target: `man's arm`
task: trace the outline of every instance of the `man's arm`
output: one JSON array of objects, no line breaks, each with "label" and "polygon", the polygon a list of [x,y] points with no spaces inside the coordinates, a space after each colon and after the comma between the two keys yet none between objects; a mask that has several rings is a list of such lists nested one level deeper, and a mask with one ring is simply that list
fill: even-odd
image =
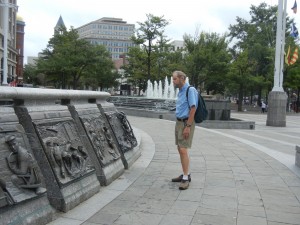
[{"label": "man's arm", "polygon": [[189,117],[186,123],[186,126],[189,127],[191,126],[194,120],[195,112],[196,112],[196,108],[194,105],[190,108]]},{"label": "man's arm", "polygon": [[183,131],[183,135],[184,139],[188,139],[190,133],[190,129],[192,124],[194,120],[195,110],[196,112],[196,107],[193,105],[190,109],[189,117],[186,123]]}]

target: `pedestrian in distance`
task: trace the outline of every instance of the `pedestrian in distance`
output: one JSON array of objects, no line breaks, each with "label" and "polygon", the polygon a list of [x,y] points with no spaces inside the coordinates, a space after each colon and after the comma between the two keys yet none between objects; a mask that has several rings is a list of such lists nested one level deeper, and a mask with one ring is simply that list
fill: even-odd
[{"label": "pedestrian in distance", "polygon": [[262,100],[261,105],[261,112],[264,113],[265,113],[266,109],[266,105]]},{"label": "pedestrian in distance", "polygon": [[190,149],[192,145],[192,141],[194,133],[195,125],[194,117],[196,110],[198,102],[198,94],[197,90],[193,87],[189,87],[188,99],[186,93],[186,92],[189,85],[186,81],[186,74],[181,71],[174,71],[172,75],[173,82],[174,88],[179,88],[179,92],[177,97],[175,114],[177,119],[176,118],[175,133],[175,143],[177,147],[180,157],[183,173],[178,177],[172,179],[172,182],[180,182],[179,189],[182,190],[186,190],[189,186],[190,181],[191,183],[190,165],[190,161],[188,149]]}]

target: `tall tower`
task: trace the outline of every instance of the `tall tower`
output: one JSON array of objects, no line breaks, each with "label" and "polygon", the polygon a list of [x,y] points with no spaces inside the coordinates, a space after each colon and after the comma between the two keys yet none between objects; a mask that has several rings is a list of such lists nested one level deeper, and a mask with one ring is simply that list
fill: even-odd
[{"label": "tall tower", "polygon": [[59,32],[60,28],[66,28],[66,27],[62,18],[61,15],[60,16],[56,25],[54,28],[54,34],[58,32]]},{"label": "tall tower", "polygon": [[22,17],[18,15],[17,14],[16,25],[16,45],[17,53],[18,51],[17,58],[16,73],[17,77],[16,81],[19,82],[23,80],[23,75],[24,57],[24,39],[25,31],[24,33],[25,23]]}]

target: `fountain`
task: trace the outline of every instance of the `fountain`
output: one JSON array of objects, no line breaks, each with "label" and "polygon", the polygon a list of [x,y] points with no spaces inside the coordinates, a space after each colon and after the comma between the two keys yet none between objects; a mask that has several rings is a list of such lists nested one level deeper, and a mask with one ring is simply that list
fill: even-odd
[{"label": "fountain", "polygon": [[169,84],[168,79],[166,76],[165,79],[164,85],[163,87],[162,81],[156,82],[158,81],[154,81],[152,84],[150,80],[148,80],[147,84],[146,97],[150,99],[152,98],[165,99],[176,99],[176,93],[174,87],[171,82],[172,82],[172,77],[170,78],[170,82]]},{"label": "fountain", "polygon": [[[128,115],[156,118],[171,120],[176,120],[174,111],[176,107],[176,100],[179,90],[178,88],[175,89],[173,85],[172,78],[165,77],[164,83],[161,81],[155,81],[152,83],[149,79],[147,85],[146,96],[141,97],[123,96],[113,96],[108,99],[108,101],[114,104],[120,111],[124,111]],[[208,116],[207,120],[200,124],[202,127],[215,128],[229,128],[250,129],[254,129],[253,123],[244,125],[246,123],[241,123],[241,121],[235,121],[233,124],[233,119],[230,118],[230,100],[222,100],[212,99],[204,95],[206,105],[208,112]],[[186,82],[189,83],[189,80],[187,76]]]},{"label": "fountain", "polygon": [[[173,99],[173,100],[177,98],[177,95],[179,91],[177,87],[176,90],[173,85],[172,78],[173,77],[170,77],[170,81],[169,83],[167,75],[165,78],[164,87],[162,87],[162,81],[159,81],[157,85],[157,81],[154,81],[154,83],[151,83],[150,79],[149,81],[148,79],[146,93],[146,97],[150,99],[154,98],[155,99]],[[186,81],[188,84],[189,82],[189,80],[187,76]]]}]

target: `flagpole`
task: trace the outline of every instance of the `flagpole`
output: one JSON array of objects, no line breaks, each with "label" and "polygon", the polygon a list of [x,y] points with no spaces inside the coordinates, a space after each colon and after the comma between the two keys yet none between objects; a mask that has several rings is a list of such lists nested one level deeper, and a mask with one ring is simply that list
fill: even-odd
[{"label": "flagpole", "polygon": [[274,76],[274,82],[272,91],[268,94],[268,111],[266,124],[267,126],[286,127],[286,112],[287,96],[283,88],[283,83],[284,53],[285,39],[286,17],[286,12],[287,0],[278,0],[277,26],[276,37],[275,61]]},{"label": "flagpole", "polygon": [[[273,87],[272,91],[278,91],[283,92],[282,83],[283,66],[283,62],[285,38],[285,18],[287,17],[283,17],[286,15],[285,10],[286,12],[285,7],[284,11],[283,13],[283,0],[280,0],[278,2],[277,24],[276,39],[275,60],[274,81]],[[285,1],[285,5],[286,8],[286,1],[287,0],[284,0]]]},{"label": "flagpole", "polygon": [[281,60],[279,82],[278,86],[280,87],[281,91],[285,91],[283,89],[283,78],[284,62],[285,42],[285,38],[286,22],[286,16],[287,0],[285,0],[284,3],[283,17],[282,22],[283,22],[282,29],[282,34],[281,54],[280,58]]}]

